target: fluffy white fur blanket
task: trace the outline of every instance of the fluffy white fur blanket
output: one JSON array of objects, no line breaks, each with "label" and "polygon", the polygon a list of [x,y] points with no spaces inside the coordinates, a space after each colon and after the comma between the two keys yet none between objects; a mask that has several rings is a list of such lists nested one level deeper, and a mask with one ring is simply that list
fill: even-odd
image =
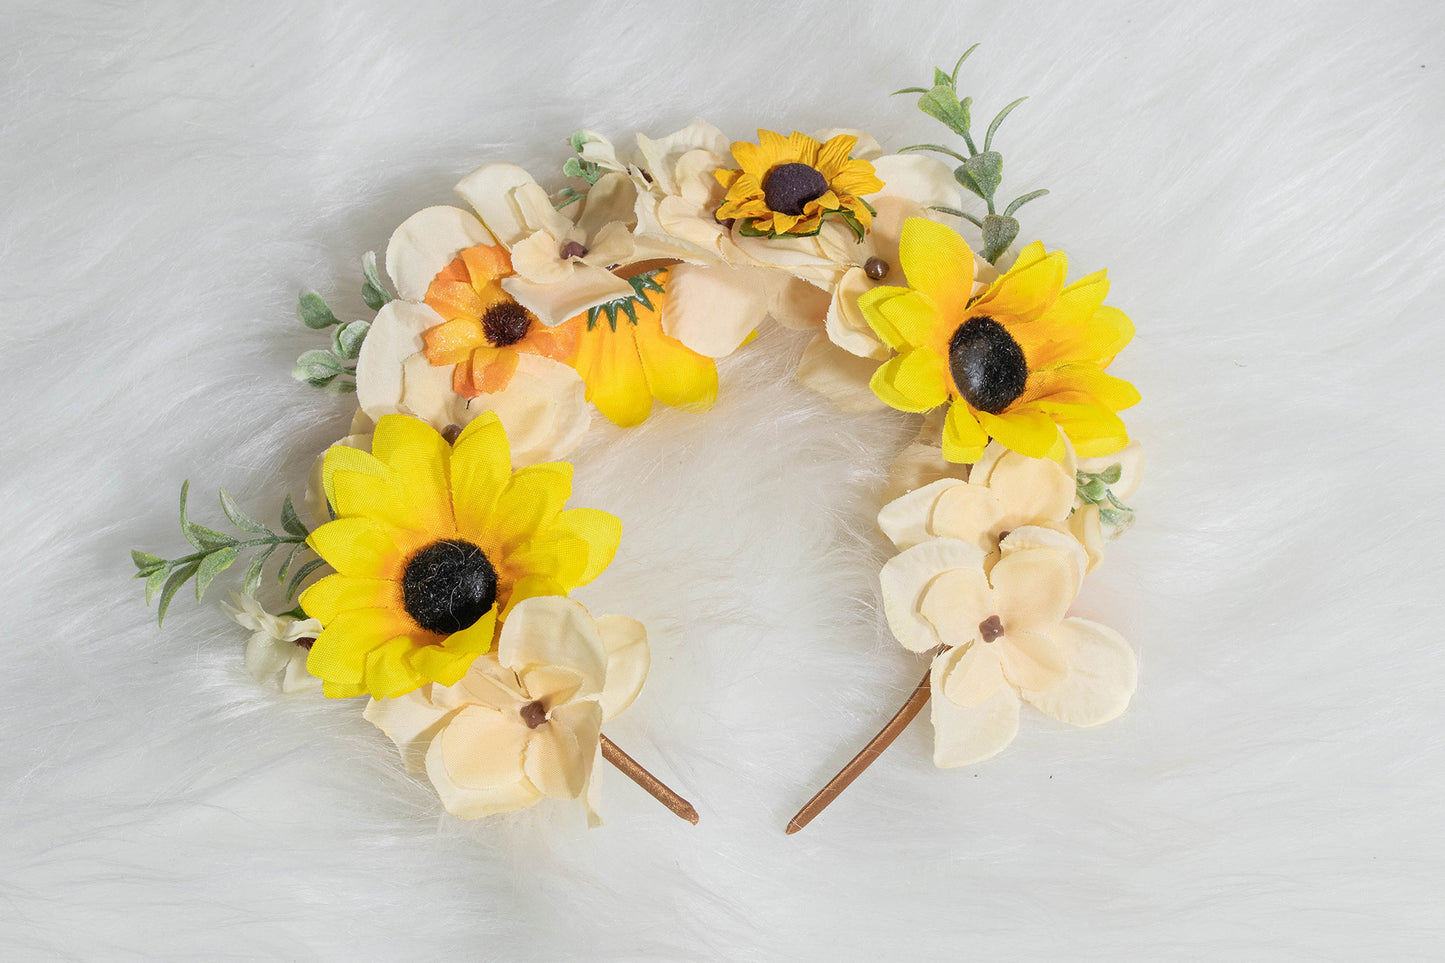
[{"label": "fluffy white fur blanket", "polygon": [[[1441,639],[1445,188],[1445,14],[1438,3],[447,3],[55,4],[11,1],[0,19],[0,301],[0,503],[6,609],[0,726],[0,957],[102,959],[884,960],[889,959],[1438,958],[1444,951],[1445,639]],[[1138,524],[1089,580],[1079,611],[1119,628],[1140,651],[1141,685],[1129,713],[1101,729],[1075,730],[1028,713],[1013,748],[981,766],[937,772],[922,720],[814,825],[785,838],[785,820],[893,712],[921,665],[889,639],[877,608],[876,572],[886,552],[872,522],[882,467],[908,434],[901,416],[840,416],[791,380],[802,340],[778,329],[723,365],[721,403],[707,416],[665,411],[634,432],[596,427],[576,488],[627,523],[618,563],[580,598],[648,623],[656,661],[646,690],[610,734],[699,805],[701,825],[684,825],[615,773],[604,773],[604,829],[586,831],[575,807],[557,804],[469,825],[450,818],[352,703],[285,697],[255,685],[240,666],[241,633],[213,606],[178,601],[160,632],[130,578],[129,547],[176,550],[175,491],[186,477],[208,515],[218,485],[268,517],[349,419],[348,403],[290,381],[289,362],[316,338],[293,320],[296,291],[314,285],[359,317],[357,258],[476,164],[502,159],[556,171],[572,129],[665,133],[700,115],[742,138],[758,127],[863,126],[892,148],[936,136],[936,126],[890,90],[918,83],[979,40],[964,81],[984,113],[1031,93],[1000,134],[1009,190],[1052,189],[1022,213],[1024,234],[1067,249],[1078,273],[1106,267],[1140,335],[1116,366],[1145,396],[1128,420],[1150,455]]]}]

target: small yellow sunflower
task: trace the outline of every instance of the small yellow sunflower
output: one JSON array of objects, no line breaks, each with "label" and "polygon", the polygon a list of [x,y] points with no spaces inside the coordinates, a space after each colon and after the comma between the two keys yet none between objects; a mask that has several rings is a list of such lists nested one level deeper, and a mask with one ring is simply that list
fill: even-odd
[{"label": "small yellow sunflower", "polygon": [[370,453],[338,446],[327,451],[323,471],[326,494],[338,517],[313,531],[307,543],[337,571],[312,585],[301,597],[302,610],[323,624],[307,661],[307,670],[322,679],[327,697],[346,697],[367,693],[379,699],[403,695],[430,681],[454,685],[477,656],[490,650],[499,625],[521,599],[565,594],[597,577],[613,559],[620,536],[620,521],[606,512],[584,508],[562,510],[571,490],[572,465],[564,463],[539,464],[512,471],[507,437],[496,415],[488,411],[471,422],[451,445],[426,423],[398,414],[378,420]]},{"label": "small yellow sunflower", "polygon": [[990,438],[1029,457],[1062,456],[1061,428],[1081,458],[1111,454],[1128,444],[1127,430],[1117,413],[1139,402],[1139,392],[1129,383],[1103,371],[1132,338],[1135,326],[1122,311],[1102,304],[1110,285],[1103,270],[1064,287],[1068,260],[1062,252],[1047,253],[1039,241],[1026,246],[1008,271],[974,299],[974,255],[962,238],[948,227],[923,219],[909,219],[900,238],[900,259],[909,287],[876,287],[858,300],[869,326],[898,354],[880,366],[870,381],[874,393],[892,408],[920,413],[950,402],[943,430],[943,456],[953,462],[976,462]]},{"label": "small yellow sunflower", "polygon": [[434,366],[454,365],[453,390],[464,398],[502,391],[508,386],[523,352],[565,363],[576,345],[563,331],[544,325],[501,287],[500,280],[514,273],[508,250],[500,245],[480,245],[464,249],[431,281],[424,301],[446,321],[423,332],[427,360]]},{"label": "small yellow sunflower", "polygon": [[786,138],[774,131],[758,130],[759,143],[734,142],[730,149],[741,169],[719,170],[714,174],[727,193],[715,216],[720,220],[740,219],[741,233],[747,236],[808,236],[818,234],[824,217],[835,216],[846,222],[860,241],[870,226],[873,210],[862,197],[880,191],[884,186],[869,161],[850,157],[858,139],[851,135],[836,135],[823,144],[797,131]]},{"label": "small yellow sunflower", "polygon": [[613,422],[624,427],[640,424],[649,416],[654,399],[676,407],[708,408],[715,402],[719,385],[715,361],[689,348],[663,331],[662,316],[666,304],[668,269],[658,269],[629,278],[636,295],[603,304],[563,324],[574,331],[578,347],[571,363],[586,383],[586,397]]}]

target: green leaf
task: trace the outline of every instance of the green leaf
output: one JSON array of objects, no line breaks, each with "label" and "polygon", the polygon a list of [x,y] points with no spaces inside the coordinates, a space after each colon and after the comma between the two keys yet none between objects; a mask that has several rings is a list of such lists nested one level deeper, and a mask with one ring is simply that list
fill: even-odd
[{"label": "green leaf", "polygon": [[960,57],[956,63],[950,78],[950,83],[955,86],[960,68],[967,59],[980,45],[980,43],[975,43],[966,50]]},{"label": "green leaf", "polygon": [[196,574],[196,597],[199,602],[205,590],[216,576],[232,565],[238,556],[239,550],[233,546],[220,549],[205,556],[201,561]]},{"label": "green leaf", "polygon": [[575,157],[567,159],[563,166],[563,172],[565,176],[574,177],[579,179],[584,177],[581,160]]},{"label": "green leaf", "polygon": [[567,140],[574,152],[580,152],[588,141],[587,131],[583,130],[579,130],[572,133]]},{"label": "green leaf", "polygon": [[322,349],[313,349],[305,352],[297,359],[292,371],[293,379],[304,381],[316,387],[321,387],[326,385],[339,374],[346,373],[349,369],[330,352]]},{"label": "green leaf", "polygon": [[375,252],[369,250],[362,258],[364,281],[362,292],[365,303],[373,310],[378,310],[394,298],[380,280]]},{"label": "green leaf", "polygon": [[303,544],[296,544],[292,548],[280,566],[277,575],[277,579],[278,583],[284,583],[291,566],[298,553],[308,547]]},{"label": "green leaf", "polygon": [[299,517],[296,511],[290,494],[288,493],[285,497],[281,511],[281,524],[284,530],[291,535],[304,538],[310,534],[309,530]]},{"label": "green leaf", "polygon": [[1011,216],[1024,205],[1034,200],[1049,194],[1049,190],[1041,189],[1020,196],[1010,203],[1005,210],[1005,215]]},{"label": "green leaf", "polygon": [[935,66],[933,84],[936,86],[953,86],[953,81],[950,75]]},{"label": "green leaf", "polygon": [[157,566],[164,564],[164,560],[156,556],[137,550],[131,549],[131,555],[132,559],[140,574],[148,574]]},{"label": "green leaf", "polygon": [[167,564],[154,570],[147,576],[145,588],[146,605],[150,605],[153,599],[161,589],[171,570],[171,566]]},{"label": "green leaf", "polygon": [[258,534],[272,534],[266,526],[244,512],[235,501],[224,489],[220,489],[219,495],[221,506],[228,519],[239,529]]},{"label": "green leaf", "polygon": [[1012,217],[989,214],[983,219],[982,232],[984,244],[983,258],[994,264],[1007,250],[1019,233],[1019,222]]},{"label": "green leaf", "polygon": [[937,152],[945,154],[954,158],[960,161],[968,161],[967,157],[949,148],[940,145],[930,144],[921,144],[904,147],[899,149],[899,153],[922,150]]},{"label": "green leaf", "polygon": [[986,134],[984,146],[985,151],[990,150],[993,136],[1005,118],[1019,105],[1029,98],[1021,97],[1007,105],[997,114],[988,127]]},{"label": "green leaf", "polygon": [[337,348],[335,352],[339,357],[349,360],[355,360],[368,333],[372,323],[364,320],[358,320],[346,324],[336,329],[335,339]]},{"label": "green leaf", "polygon": [[943,123],[956,133],[965,138],[969,136],[970,119],[969,114],[969,99],[960,102],[953,88],[945,84],[938,84],[921,96],[918,101],[919,109]]},{"label": "green leaf", "polygon": [[[334,394],[344,394],[351,393],[356,391],[356,381],[338,376],[335,380],[331,380],[322,387],[327,393]],[[354,374],[354,371],[348,373]]]},{"label": "green leaf", "polygon": [[158,624],[163,624],[163,620],[171,601],[180,587],[196,573],[200,566],[200,562],[192,562],[173,570],[160,592],[158,611]]},{"label": "green leaf", "polygon": [[259,588],[264,566],[271,555],[279,545],[274,543],[256,556],[249,565],[243,583],[243,593],[253,597]]},{"label": "green leaf", "polygon": [[1103,471],[1098,473],[1097,477],[1106,484],[1111,486],[1118,483],[1122,476],[1122,466],[1116,463],[1108,467]]},{"label": "green leaf", "polygon": [[180,522],[183,535],[192,546],[204,552],[234,544],[236,540],[225,534],[189,521],[187,512],[188,480],[183,483],[180,500]]},{"label": "green leaf", "polygon": [[895,96],[906,93],[927,93],[930,88],[920,87],[907,87],[893,92],[890,96]]},{"label": "green leaf", "polygon": [[978,227],[982,228],[982,222],[975,216],[961,210],[945,206],[939,206],[935,205],[930,207],[929,209],[959,217],[969,221]]},{"label": "green leaf", "polygon": [[340,323],[321,296],[316,291],[307,291],[300,294],[298,310],[300,318],[307,327],[314,329],[323,329]]},{"label": "green leaf", "polygon": [[1002,156],[997,152],[985,151],[967,159],[955,172],[955,177],[961,185],[986,200],[991,200],[1002,179]]},{"label": "green leaf", "polygon": [[308,576],[325,563],[324,559],[318,558],[307,563],[295,572],[288,587],[286,597],[288,601],[295,596],[301,584]]},{"label": "green leaf", "polygon": [[1093,503],[1097,503],[1103,500],[1107,491],[1105,484],[1101,480],[1094,478],[1080,487],[1080,495],[1087,501]]}]

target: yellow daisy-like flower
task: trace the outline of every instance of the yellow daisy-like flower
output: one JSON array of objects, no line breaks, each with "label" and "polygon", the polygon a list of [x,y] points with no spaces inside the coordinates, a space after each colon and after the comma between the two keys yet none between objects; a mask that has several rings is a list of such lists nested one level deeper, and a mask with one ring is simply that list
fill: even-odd
[{"label": "yellow daisy-like flower", "polygon": [[326,494],[338,517],[312,532],[307,543],[337,571],[311,586],[300,599],[303,610],[324,625],[307,660],[307,670],[322,679],[327,697],[347,697],[367,693],[377,698],[395,698],[431,681],[450,686],[460,680],[476,657],[490,649],[499,625],[521,599],[565,594],[595,579],[613,559],[620,537],[621,523],[609,513],[585,508],[562,510],[571,490],[571,464],[543,463],[512,471],[507,437],[496,415],[488,411],[471,422],[451,445],[427,423],[398,414],[378,420],[370,453],[339,446],[327,451],[323,471]]},{"label": "yellow daisy-like flower", "polygon": [[571,363],[586,383],[586,397],[613,422],[624,427],[640,424],[649,416],[654,399],[676,407],[709,408],[716,400],[718,381],[715,360],[692,350],[664,332],[662,324],[669,270],[663,268],[630,278],[637,295],[608,303],[570,320],[563,326],[573,329],[578,347]]},{"label": "yellow daisy-like flower", "polygon": [[1110,285],[1103,270],[1064,287],[1068,260],[1062,252],[1047,253],[1039,241],[1024,247],[1013,267],[974,299],[974,254],[957,232],[924,218],[906,221],[900,239],[900,259],[909,287],[878,287],[862,295],[858,303],[871,328],[898,354],[879,367],[869,382],[875,394],[892,408],[921,413],[949,402],[942,435],[944,457],[953,462],[976,462],[990,438],[1029,457],[1064,457],[1060,428],[1082,458],[1118,452],[1129,440],[1119,412],[1139,402],[1139,392],[1129,383],[1103,371],[1132,338],[1135,326],[1122,311],[1102,304]]},{"label": "yellow daisy-like flower", "polygon": [[769,130],[758,130],[759,143],[734,142],[730,149],[740,168],[714,172],[727,193],[715,216],[720,220],[739,219],[741,233],[747,236],[810,236],[819,233],[824,217],[837,216],[846,222],[860,240],[870,227],[873,210],[862,197],[884,189],[870,162],[850,157],[858,137],[840,134],[823,143],[796,131],[787,137]]}]

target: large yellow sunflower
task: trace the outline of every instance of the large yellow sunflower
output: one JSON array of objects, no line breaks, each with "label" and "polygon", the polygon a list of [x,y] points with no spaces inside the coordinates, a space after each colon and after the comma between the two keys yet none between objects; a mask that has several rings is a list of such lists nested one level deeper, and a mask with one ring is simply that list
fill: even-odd
[{"label": "large yellow sunflower", "polygon": [[664,268],[630,277],[636,295],[604,304],[563,324],[574,331],[578,347],[571,363],[586,383],[586,398],[615,423],[626,428],[647,419],[654,399],[672,406],[706,408],[715,402],[719,383],[714,360],[694,351],[664,332],[662,322],[669,271]]},{"label": "large yellow sunflower", "polygon": [[951,401],[943,428],[943,456],[954,462],[976,462],[990,438],[1029,457],[1062,456],[1061,428],[1081,457],[1105,456],[1126,446],[1127,432],[1117,412],[1136,404],[1140,395],[1130,383],[1103,371],[1133,336],[1135,326],[1122,311],[1102,304],[1110,286],[1104,270],[1064,287],[1068,261],[1062,252],[1047,253],[1039,241],[1026,246],[1008,271],[974,299],[974,255],[962,238],[947,227],[922,218],[905,221],[900,242],[900,261],[910,287],[877,287],[861,296],[858,304],[871,327],[897,354],[875,371],[870,386],[882,401],[901,411],[924,412]]},{"label": "large yellow sunflower", "polygon": [[758,130],[759,143],[735,142],[730,147],[740,168],[714,172],[727,193],[715,216],[720,220],[740,219],[742,234],[749,236],[806,236],[818,234],[825,217],[836,216],[846,222],[860,240],[870,226],[873,210],[862,197],[880,191],[884,186],[869,162],[849,156],[857,143],[856,136],[839,134],[822,143],[797,131],[786,138],[774,131]]},{"label": "large yellow sunflower", "polygon": [[620,537],[621,523],[609,513],[585,508],[562,510],[571,490],[571,464],[543,463],[512,471],[507,437],[496,415],[488,411],[471,422],[451,445],[426,423],[398,414],[378,420],[370,453],[339,446],[327,451],[323,471],[326,494],[338,517],[314,530],[307,541],[337,572],[313,584],[302,596],[301,607],[325,627],[311,649],[306,669],[323,680],[326,696],[346,697],[367,693],[380,699],[402,695],[430,681],[454,685],[477,656],[490,650],[498,626],[520,600],[534,596],[563,595],[597,577],[613,559]]},{"label": "large yellow sunflower", "polygon": [[434,366],[454,365],[453,390],[466,398],[501,391],[509,384],[521,353],[534,354],[564,363],[576,348],[567,331],[546,326],[500,287],[500,280],[514,273],[509,253],[502,245],[480,245],[464,249],[431,281],[424,301],[446,321],[423,332],[427,360]]}]

